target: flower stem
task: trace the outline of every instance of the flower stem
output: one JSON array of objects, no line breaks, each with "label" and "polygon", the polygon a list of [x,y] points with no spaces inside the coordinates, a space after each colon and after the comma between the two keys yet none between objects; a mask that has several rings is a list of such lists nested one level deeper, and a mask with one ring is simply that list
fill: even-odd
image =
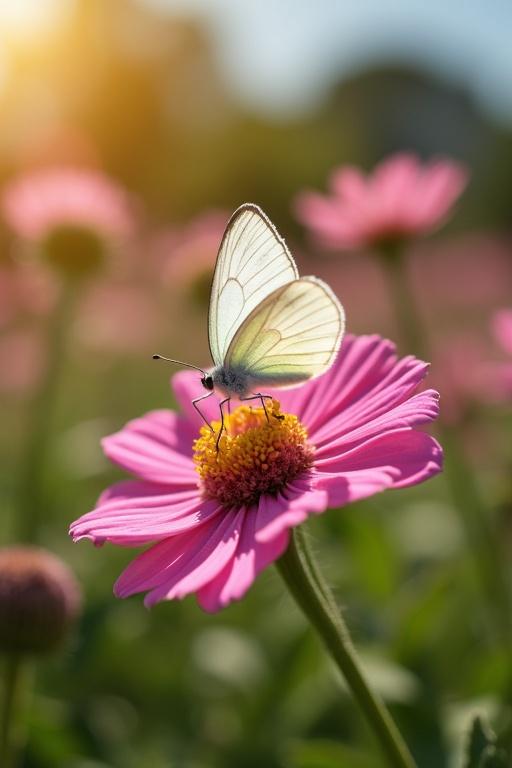
[{"label": "flower stem", "polygon": [[57,305],[51,317],[47,331],[47,356],[45,373],[31,404],[30,425],[28,437],[20,464],[18,496],[17,535],[18,540],[32,543],[38,540],[40,521],[45,515],[43,492],[43,479],[52,421],[66,344],[66,340],[75,294],[73,286],[64,283]]},{"label": "flower stem", "polygon": [[[510,645],[512,641],[512,622],[511,599],[504,565],[499,556],[500,549],[490,518],[489,512],[475,478],[475,474],[468,460],[462,441],[454,428],[442,421],[438,425],[439,436],[445,450],[445,474],[451,495],[473,556],[487,610],[496,635]],[[394,307],[399,332],[405,349],[427,360],[431,357],[426,333],[415,303],[407,272],[407,263],[403,248],[381,251],[380,258],[388,283],[389,291]]]},{"label": "flower stem", "polygon": [[363,673],[346,625],[331,591],[320,572],[301,528],[292,529],[289,547],[277,562],[277,568],[295,600],[316,630],[345,679],[380,744],[389,764],[393,768],[415,768],[415,763],[390,714],[384,704],[371,689]]},{"label": "flower stem", "polygon": [[398,245],[382,251],[379,255],[387,281],[388,289],[396,319],[397,329],[405,350],[410,354],[414,353],[424,359],[428,357],[426,338],[408,279],[407,270],[407,265],[403,248]]},{"label": "flower stem", "polygon": [[24,737],[23,710],[23,691],[25,679],[24,659],[20,655],[11,654],[6,657],[3,698],[0,716],[0,767],[5,768],[16,768]]}]

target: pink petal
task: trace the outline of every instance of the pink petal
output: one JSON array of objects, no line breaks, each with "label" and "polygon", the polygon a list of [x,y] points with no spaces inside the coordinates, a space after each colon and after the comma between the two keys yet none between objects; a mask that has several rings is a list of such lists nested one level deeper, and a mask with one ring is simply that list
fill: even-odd
[{"label": "pink petal", "polygon": [[452,162],[440,160],[425,168],[416,188],[413,203],[412,220],[411,224],[416,227],[431,228],[439,225],[449,210],[461,194],[467,184],[468,175],[464,168]]},{"label": "pink petal", "polygon": [[245,513],[243,509],[238,512],[224,512],[191,533],[163,540],[136,558],[121,575],[115,586],[115,591],[118,596],[125,597],[136,592],[151,590],[145,599],[145,604],[149,606],[163,599],[181,598],[199,589],[218,574],[232,557],[236,549]]},{"label": "pink petal", "polygon": [[356,427],[378,417],[400,403],[405,401],[419,384],[427,373],[428,365],[412,357],[407,357],[397,361],[395,346],[390,342],[377,336],[364,336],[356,337],[346,334],[336,361],[327,373],[293,390],[275,391],[274,395],[280,402],[284,411],[296,413],[308,429],[311,442],[317,444],[330,435],[333,428],[339,433]]},{"label": "pink petal", "polygon": [[442,468],[442,450],[435,439],[425,433],[406,428],[375,437],[346,453],[315,463],[318,474],[315,487],[329,491],[329,505],[339,506],[364,498],[387,488],[399,488],[419,483],[440,472]]},{"label": "pink petal", "polygon": [[356,167],[348,166],[335,169],[331,175],[330,182],[330,186],[334,194],[344,203],[349,203],[353,205],[361,205],[364,201],[368,191],[367,181],[363,175]]},{"label": "pink petal", "polygon": [[512,355],[512,310],[504,309],[505,310],[500,310],[495,313],[492,322],[492,327],[494,336],[505,352]]},{"label": "pink petal", "polygon": [[[192,400],[207,394],[201,383],[201,375],[197,372],[189,370],[183,370],[175,374],[172,378],[172,387],[176,398],[181,410],[190,426],[195,438],[198,437],[199,428],[205,423],[192,405]],[[219,407],[219,399],[215,393],[198,404],[198,406],[209,423],[220,418]]]},{"label": "pink petal", "polygon": [[393,156],[387,160],[378,165],[373,174],[371,181],[371,192],[374,208],[385,228],[390,229],[395,225],[399,227],[402,212],[409,205],[410,197],[414,192],[415,185],[420,175],[420,167],[417,159],[413,154],[402,153]]},{"label": "pink petal", "polygon": [[439,413],[439,394],[434,390],[427,390],[412,397],[395,407],[388,410],[382,408],[380,414],[373,413],[364,423],[360,424],[354,419],[354,428],[342,428],[340,419],[334,419],[322,432],[317,434],[316,451],[315,456],[317,461],[341,450],[346,451],[360,443],[385,432],[402,428],[421,425],[436,419]]},{"label": "pink petal", "polygon": [[289,528],[300,524],[311,514],[317,514],[325,511],[328,504],[327,494],[313,486],[311,477],[306,476],[301,478],[297,478],[275,497],[266,495],[261,497],[259,501],[257,519],[255,530],[255,539],[260,542],[269,542]]},{"label": "pink petal", "polygon": [[281,556],[287,547],[289,539],[289,532],[285,530],[271,540],[263,543],[256,540],[255,534],[258,518],[258,511],[254,508],[248,510],[242,528],[241,536],[234,556],[217,576],[198,591],[197,598],[199,603],[203,609],[209,612],[216,612],[233,601],[242,598],[262,570]]},{"label": "pink petal", "polygon": [[159,485],[144,483],[137,481],[122,481],[112,487],[100,497],[97,507],[72,524],[70,532],[75,541],[86,537],[98,544],[106,541],[125,546],[136,546],[169,537],[196,528],[217,515],[219,511],[219,504],[201,499],[196,489],[179,492],[168,490]]},{"label": "pink petal", "polygon": [[332,248],[345,247],[352,247],[358,244],[360,236],[353,218],[353,211],[351,207],[345,207],[336,200],[311,192],[305,192],[298,195],[295,201],[294,208],[298,220],[310,227],[322,244]]},{"label": "pink petal", "polygon": [[115,463],[144,480],[164,484],[169,488],[197,488],[197,477],[192,460],[192,445],[195,435],[189,423],[174,412],[162,410],[149,413],[143,417],[129,422],[118,432],[105,438],[102,442],[105,454]]}]

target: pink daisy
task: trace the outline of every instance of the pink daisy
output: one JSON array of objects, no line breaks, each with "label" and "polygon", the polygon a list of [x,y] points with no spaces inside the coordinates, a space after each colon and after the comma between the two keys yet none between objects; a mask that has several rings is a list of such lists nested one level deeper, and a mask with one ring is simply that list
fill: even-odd
[{"label": "pink daisy", "polygon": [[[336,363],[325,375],[296,389],[275,391],[268,421],[262,409],[239,405],[227,420],[218,455],[215,450],[216,434],[201,422],[190,401],[199,392],[199,379],[195,372],[179,372],[172,381],[182,414],[164,410],[150,412],[104,440],[105,455],[136,477],[113,485],[100,497],[97,507],[71,525],[73,540],[88,538],[98,545],[107,541],[124,546],[152,545],[132,562],[114,585],[119,598],[146,591],[146,605],[195,593],[202,608],[213,612],[244,596],[259,572],[282,555],[289,543],[290,528],[331,507],[339,507],[389,488],[401,488],[424,481],[441,470],[442,452],[438,443],[418,427],[435,419],[438,413],[438,394],[433,389],[414,394],[427,372],[428,365],[412,357],[398,358],[393,344],[376,336],[346,337]],[[209,420],[218,419],[218,405],[205,402],[204,413]]]},{"label": "pink daisy", "polygon": [[467,184],[467,174],[463,167],[447,159],[440,159],[423,165],[413,154],[399,153],[379,164],[374,171],[366,177],[356,168],[348,166],[335,170],[330,178],[331,195],[323,195],[313,192],[303,192],[296,198],[295,211],[298,218],[325,247],[332,249],[370,247],[409,238],[432,231],[440,225]]},{"label": "pink daisy", "polygon": [[68,167],[53,167],[27,172],[10,182],[4,189],[2,201],[2,210],[7,223],[20,238],[36,243],[46,238],[53,230],[66,226],[78,227],[90,230],[107,239],[117,239],[127,237],[133,229],[133,218],[130,201],[122,188],[98,170]]}]

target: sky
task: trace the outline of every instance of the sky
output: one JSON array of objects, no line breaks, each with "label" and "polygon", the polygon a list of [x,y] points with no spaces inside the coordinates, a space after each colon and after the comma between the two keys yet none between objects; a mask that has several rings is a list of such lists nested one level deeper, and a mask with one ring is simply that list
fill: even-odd
[{"label": "sky", "polygon": [[[172,14],[191,16],[200,20],[210,34],[225,81],[237,99],[250,108],[278,117],[307,112],[323,101],[334,83],[374,63],[411,63],[467,87],[497,119],[512,123],[512,0],[136,0]],[[15,29],[18,33],[35,34],[40,26],[51,23],[55,13],[71,8],[72,0],[0,0],[0,59],[2,36]]]},{"label": "sky", "polygon": [[415,63],[438,75],[467,86],[482,104],[501,120],[512,122],[512,0],[256,0],[138,0],[170,12],[194,16],[203,20],[211,34],[226,81],[238,98],[253,108],[279,115],[307,111],[324,99],[333,83],[373,63],[386,62]]}]

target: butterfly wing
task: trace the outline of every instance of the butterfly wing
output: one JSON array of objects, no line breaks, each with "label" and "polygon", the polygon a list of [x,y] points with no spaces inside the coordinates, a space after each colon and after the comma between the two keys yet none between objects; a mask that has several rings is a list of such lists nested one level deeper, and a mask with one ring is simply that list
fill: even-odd
[{"label": "butterfly wing", "polygon": [[242,370],[255,382],[268,386],[291,386],[322,374],[330,367],[339,349],[344,332],[345,320],[343,307],[331,290],[324,282],[314,277],[304,277],[276,289],[259,304],[245,320],[234,336],[227,353],[224,367]]},{"label": "butterfly wing", "polygon": [[211,291],[209,313],[209,343],[213,360],[216,365],[223,365],[231,341],[244,321],[257,306],[276,289],[296,279],[298,275],[296,265],[284,241],[259,207],[251,204],[244,204],[236,210],[227,225],[218,254]]}]

